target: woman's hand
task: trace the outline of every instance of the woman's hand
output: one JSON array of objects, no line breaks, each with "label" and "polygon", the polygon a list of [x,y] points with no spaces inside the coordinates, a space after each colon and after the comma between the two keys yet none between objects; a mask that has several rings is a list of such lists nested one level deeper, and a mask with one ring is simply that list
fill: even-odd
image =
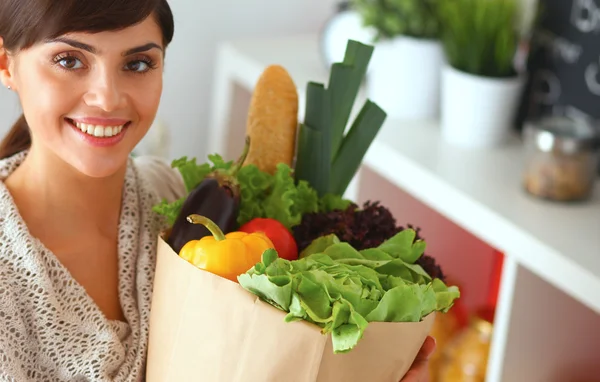
[{"label": "woman's hand", "polygon": [[424,342],[411,367],[407,373],[400,382],[429,382],[429,372],[428,367],[429,363],[429,359],[435,349],[436,345],[435,339],[429,335]]}]

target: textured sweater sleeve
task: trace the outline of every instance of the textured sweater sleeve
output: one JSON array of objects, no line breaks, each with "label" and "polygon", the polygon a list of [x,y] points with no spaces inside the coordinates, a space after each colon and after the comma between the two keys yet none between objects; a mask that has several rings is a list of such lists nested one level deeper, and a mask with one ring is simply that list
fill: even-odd
[{"label": "textured sweater sleeve", "polygon": [[[0,381],[13,382],[26,381],[30,380],[32,370],[28,374],[25,368],[17,358],[13,357],[15,344],[11,344],[8,338],[0,336]],[[0,301],[0,312],[5,312],[6,307]]]},{"label": "textured sweater sleeve", "polygon": [[136,165],[140,168],[144,178],[150,183],[161,199],[165,198],[170,202],[180,199],[186,195],[186,191],[184,183],[179,171],[173,168],[164,160],[158,157],[152,156],[141,156],[135,158]]}]

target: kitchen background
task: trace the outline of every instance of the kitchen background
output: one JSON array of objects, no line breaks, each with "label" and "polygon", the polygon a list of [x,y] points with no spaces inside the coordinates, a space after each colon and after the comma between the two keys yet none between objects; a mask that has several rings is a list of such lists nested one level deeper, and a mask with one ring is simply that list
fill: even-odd
[{"label": "kitchen background", "polygon": [[[338,0],[253,0],[249,1],[231,0],[222,0],[218,2],[201,0],[171,0],[170,4],[173,10],[176,22],[176,32],[174,40],[168,51],[165,72],[165,85],[158,120],[164,122],[171,132],[166,155],[170,158],[186,155],[204,158],[209,151],[206,138],[214,74],[215,55],[217,44],[222,41],[243,38],[275,35],[280,36],[311,33],[318,33],[335,11]],[[4,89],[0,89],[0,134],[4,134],[20,113],[18,102],[14,94]],[[522,0],[524,12],[531,12],[536,0]],[[156,130],[152,130],[145,143],[152,139],[152,134],[160,135]],[[145,151],[140,147],[140,154]]]},{"label": "kitchen background", "polygon": [[[335,14],[339,0],[222,0],[218,3],[199,0],[170,0],[176,20],[176,36],[167,53],[164,93],[155,126],[137,149],[136,154],[160,155],[169,160],[184,156],[196,157],[202,160],[219,149],[210,144],[211,105],[215,92],[216,54],[219,43],[244,39],[294,36],[319,35]],[[401,224],[412,223],[420,227],[428,245],[428,252],[439,260],[451,279],[459,283],[463,295],[452,315],[439,322],[436,332],[441,350],[452,340],[459,349],[450,361],[457,367],[453,375],[432,382],[483,381],[480,370],[485,370],[490,344],[493,308],[497,301],[501,267],[505,258],[501,252],[408,193],[381,179],[379,175],[367,169],[363,173],[363,188],[360,199],[379,199],[394,212]],[[544,68],[529,78],[528,87],[535,87],[540,92],[520,103],[519,117],[528,110],[552,111],[558,114],[594,115],[600,119],[600,88],[594,86],[594,74],[598,79],[598,65],[590,64],[591,70],[578,66],[560,66],[551,70]],[[585,54],[600,55],[600,0],[539,0],[557,15],[546,19],[549,25],[557,27],[549,49],[554,57],[560,57],[564,61],[577,61],[577,57],[590,58]],[[496,381],[527,382],[598,381],[590,369],[600,358],[586,352],[594,346],[587,333],[577,332],[577,340],[568,339],[563,352],[571,352],[571,375],[563,368],[549,380],[550,373],[534,372],[531,367],[524,367],[528,374],[515,370]],[[21,112],[15,94],[0,88],[0,134],[4,134]],[[540,5],[537,0],[521,0],[522,30],[528,30]],[[550,369],[551,357],[535,358],[536,344],[526,342],[513,344],[508,349],[523,348],[528,361],[536,360],[542,368]],[[487,142],[472,131],[461,140],[459,131],[453,129],[448,140],[457,145],[476,142],[493,150],[495,142]],[[561,307],[570,306],[600,333],[600,322],[596,313],[565,299]],[[388,84],[382,88],[372,89],[382,103],[403,96],[392,92],[396,89]],[[467,104],[467,113],[452,117],[460,119],[447,122],[449,126],[462,126],[467,123],[459,117],[481,111]],[[397,102],[383,107],[399,119],[407,112]],[[249,93],[235,112],[238,118],[245,115]],[[579,107],[553,107],[552,102],[575,102]],[[581,19],[570,18],[569,11],[579,6]],[[487,117],[490,126],[504,117],[501,109],[496,118]],[[510,365],[517,365],[516,356],[509,352]],[[589,249],[600,258],[600,245]],[[454,103],[449,109],[456,110],[466,106]],[[554,319],[561,325],[571,325],[560,321],[560,311]],[[548,296],[562,296],[559,291],[552,290]],[[420,67],[423,71],[429,61],[423,60]],[[548,34],[540,33],[541,40],[549,39]],[[562,98],[557,97],[557,88],[560,84]],[[587,33],[574,33],[574,26]],[[586,343],[579,349],[572,346],[577,343]],[[550,353],[556,359],[561,350]],[[504,97],[496,100],[496,104],[502,105]],[[413,105],[410,111],[416,113],[419,108]],[[523,335],[536,328],[523,329]],[[419,80],[425,83],[432,79],[427,77]],[[578,38],[579,45],[569,43]],[[593,209],[599,203],[594,198]],[[401,81],[409,81],[413,74]],[[594,102],[594,90],[598,99]]]}]

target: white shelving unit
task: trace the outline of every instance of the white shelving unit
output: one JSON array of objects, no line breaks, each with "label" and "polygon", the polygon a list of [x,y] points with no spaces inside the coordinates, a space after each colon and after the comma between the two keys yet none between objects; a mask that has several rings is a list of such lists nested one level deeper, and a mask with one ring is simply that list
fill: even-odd
[{"label": "white shelving unit", "polygon": [[[591,202],[575,204],[562,204],[543,201],[527,195],[521,187],[522,147],[518,138],[505,147],[491,150],[465,150],[450,145],[441,139],[437,121],[403,122],[388,120],[365,157],[364,166],[505,254],[504,268],[494,327],[494,338],[488,367],[487,382],[509,381],[514,382],[591,381],[600,376],[600,355],[591,352],[600,348],[600,183]],[[238,153],[241,147],[227,138],[229,134],[243,133],[246,109],[236,115],[236,99],[240,91],[250,95],[259,76],[268,64],[280,64],[289,71],[299,88],[301,116],[303,112],[305,85],[310,81],[327,83],[329,70],[320,60],[317,36],[295,36],[267,39],[226,42],[221,45],[217,59],[210,130],[209,150],[226,154]],[[354,194],[363,186],[358,176],[352,185]]]}]

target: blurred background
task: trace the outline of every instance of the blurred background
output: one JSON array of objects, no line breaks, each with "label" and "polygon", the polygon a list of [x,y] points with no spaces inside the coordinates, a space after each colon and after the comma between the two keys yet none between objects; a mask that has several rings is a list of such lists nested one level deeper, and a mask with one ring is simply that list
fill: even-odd
[{"label": "blurred background", "polygon": [[[157,123],[173,132],[167,141],[161,129],[154,129],[137,151],[144,153],[150,150],[147,144],[155,135],[162,143],[155,153],[171,158],[184,155],[204,157],[211,151],[208,146],[207,139],[209,120],[209,111],[213,92],[215,68],[215,56],[219,42],[242,38],[280,36],[292,36],[300,34],[320,34],[343,2],[335,0],[288,0],[284,1],[266,0],[256,0],[248,1],[228,0],[213,2],[186,0],[171,0],[170,4],[174,13],[176,25],[175,38],[168,51],[165,73],[165,86]],[[15,95],[5,89],[0,89],[0,134],[6,133],[13,122],[21,112]],[[522,28],[526,32],[536,11],[537,0],[519,0]],[[336,46],[338,56],[345,47],[343,43]]]},{"label": "blurred background", "polygon": [[[368,96],[388,113],[384,134],[375,142],[380,154],[372,153],[348,195],[360,202],[378,200],[393,212],[399,223],[416,225],[427,242],[427,252],[441,264],[450,283],[460,285],[462,297],[449,313],[438,317],[433,333],[439,345],[431,367],[432,382],[600,382],[600,193],[598,187],[600,96],[600,0],[284,0],[223,0],[214,3],[201,0],[170,0],[176,20],[175,39],[168,50],[163,97],[156,123],[135,153],[157,155],[169,161],[186,155],[205,162],[207,154],[219,153],[231,160],[239,155],[253,85],[268,64],[280,64],[288,69],[299,89],[301,119],[306,81],[326,82],[331,64],[342,60],[349,37],[376,46],[361,97]],[[0,88],[0,134],[4,134],[21,112],[15,94]]]}]

